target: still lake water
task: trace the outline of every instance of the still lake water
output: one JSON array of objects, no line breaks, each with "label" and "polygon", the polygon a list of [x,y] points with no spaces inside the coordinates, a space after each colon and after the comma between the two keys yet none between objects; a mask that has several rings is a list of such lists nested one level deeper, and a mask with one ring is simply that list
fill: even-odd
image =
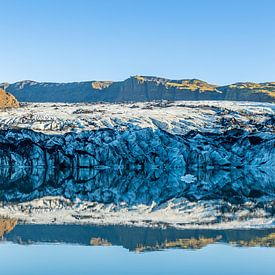
[{"label": "still lake water", "polygon": [[275,260],[274,237],[275,229],[255,230],[195,230],[156,229],[116,226],[71,225],[17,225],[14,229],[4,235],[0,243],[0,258],[1,274],[130,274],[270,274],[275,275]]}]

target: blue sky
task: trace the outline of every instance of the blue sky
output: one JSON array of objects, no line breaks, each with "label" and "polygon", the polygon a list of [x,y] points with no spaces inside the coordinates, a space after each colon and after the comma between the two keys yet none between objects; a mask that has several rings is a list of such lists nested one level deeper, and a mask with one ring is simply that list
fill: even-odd
[{"label": "blue sky", "polygon": [[231,83],[239,81],[275,81],[275,1],[271,0],[134,0],[21,0],[0,0],[1,15],[0,20],[0,82],[12,82],[25,79],[61,82],[88,80],[122,80],[132,75],[156,75],[175,79],[188,78],[197,78],[219,84]]}]

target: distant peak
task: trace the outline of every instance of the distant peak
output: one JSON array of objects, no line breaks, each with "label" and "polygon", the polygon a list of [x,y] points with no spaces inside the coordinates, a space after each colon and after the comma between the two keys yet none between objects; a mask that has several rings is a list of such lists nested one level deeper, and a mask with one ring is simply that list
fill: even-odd
[{"label": "distant peak", "polygon": [[22,81],[16,82],[15,84],[19,89],[23,89],[24,87],[30,85],[28,86],[36,85],[38,82],[30,80],[24,80]]}]

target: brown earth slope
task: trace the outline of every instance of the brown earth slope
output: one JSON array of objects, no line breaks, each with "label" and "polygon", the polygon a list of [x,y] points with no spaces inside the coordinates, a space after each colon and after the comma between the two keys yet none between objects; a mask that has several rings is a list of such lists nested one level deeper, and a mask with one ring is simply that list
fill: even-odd
[{"label": "brown earth slope", "polygon": [[10,108],[15,108],[19,107],[19,103],[14,96],[7,92],[2,89],[0,89],[0,107],[1,109]]},{"label": "brown earth slope", "polygon": [[16,226],[17,222],[15,219],[1,218],[0,216],[0,238],[5,234],[11,231]]}]

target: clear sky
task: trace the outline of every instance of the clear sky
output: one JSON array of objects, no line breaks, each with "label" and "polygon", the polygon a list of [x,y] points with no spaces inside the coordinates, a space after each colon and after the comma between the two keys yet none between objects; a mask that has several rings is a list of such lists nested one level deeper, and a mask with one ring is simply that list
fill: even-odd
[{"label": "clear sky", "polygon": [[212,83],[223,84],[241,81],[275,81],[275,0],[105,0],[0,0],[0,82],[12,82],[27,79],[42,81],[66,82],[88,80],[122,80],[132,75],[153,75],[176,79],[187,78],[198,78]]}]

